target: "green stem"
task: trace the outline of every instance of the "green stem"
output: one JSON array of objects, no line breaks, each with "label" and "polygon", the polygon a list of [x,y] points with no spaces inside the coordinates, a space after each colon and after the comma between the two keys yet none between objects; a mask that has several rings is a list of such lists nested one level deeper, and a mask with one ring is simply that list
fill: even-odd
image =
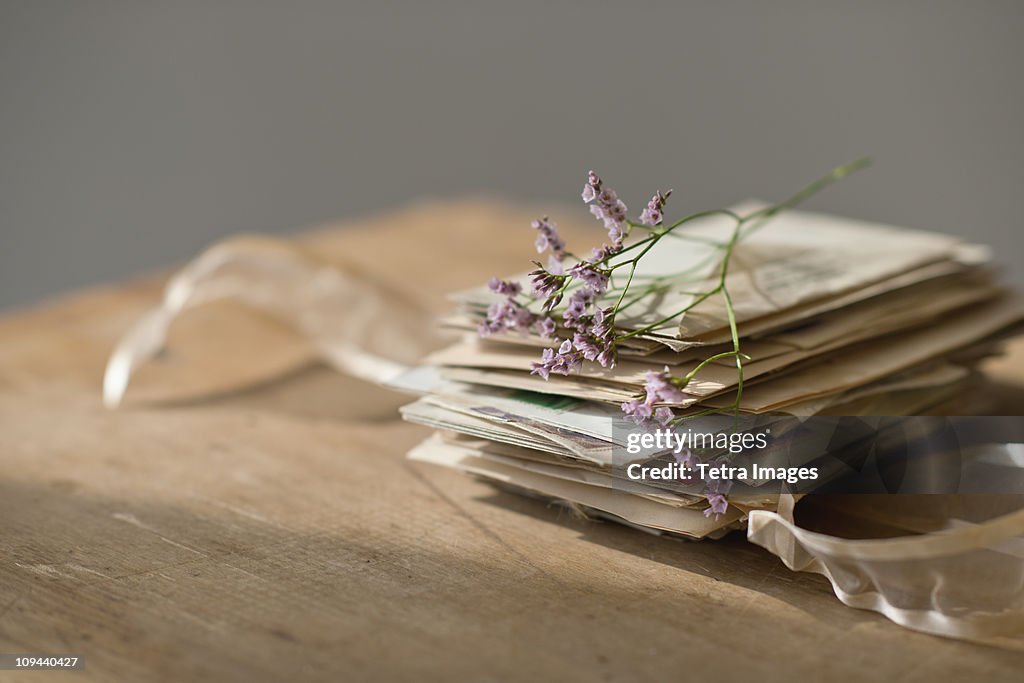
[{"label": "green stem", "polygon": [[[732,236],[725,248],[720,273],[719,284],[711,293],[721,292],[724,300],[733,350],[717,354],[703,361],[679,382],[684,388],[699,371],[709,363],[722,357],[735,356],[737,371],[737,385],[736,396],[733,402],[721,412],[732,412],[739,416],[743,391],[743,355],[740,350],[740,340],[734,306],[726,282],[729,264],[735,247],[738,241],[758,228],[769,218],[786,209],[801,203],[826,187],[852,173],[869,165],[871,160],[864,158],[837,168],[827,175],[820,178],[785,200],[772,206],[756,211],[742,218],[736,216],[737,224]],[[719,412],[720,409],[711,408],[691,415],[682,416],[672,423],[677,424],[683,421]],[[744,235],[743,226],[754,221],[760,221],[748,229]],[[665,323],[683,312],[667,318]]]},{"label": "green stem", "polygon": [[739,355],[739,351],[734,349],[733,351],[722,352],[709,357],[700,362],[697,366],[677,382],[677,386],[683,388],[705,367],[709,364],[717,360],[728,357]]},{"label": "green stem", "polygon": [[837,182],[852,173],[867,167],[871,164],[870,158],[865,157],[833,169],[830,173],[817,179],[786,199],[774,205],[756,211],[741,219],[745,224],[757,220],[757,224],[749,227],[747,234],[761,227],[767,219],[787,209],[800,204],[832,184]]},{"label": "green stem", "polygon": [[622,340],[637,336],[658,328],[665,324],[682,315],[720,291],[719,287],[707,292],[701,294],[697,299],[678,311],[656,322],[646,326],[617,337],[617,340]]},{"label": "green stem", "polygon": [[613,312],[618,312],[625,296],[632,282],[639,258],[633,260],[626,282],[618,299],[613,309]]},{"label": "green stem", "polygon": [[[744,360],[750,358],[742,353],[735,307],[727,285],[727,278],[732,257],[739,241],[761,227],[773,216],[800,203],[848,175],[869,165],[870,161],[865,158],[838,167],[826,175],[812,182],[785,200],[743,216],[727,209],[707,210],[688,215],[666,227],[659,228],[627,220],[627,234],[636,228],[647,232],[647,236],[590,265],[610,275],[616,270],[629,265],[629,273],[612,310],[614,315],[655,292],[671,285],[664,280],[677,280],[680,273],[651,277],[640,293],[626,300],[634,279],[639,262],[663,237],[673,236],[709,244],[722,251],[717,285],[704,293],[685,292],[695,298],[680,310],[656,322],[615,337],[616,343],[654,330],[682,316],[716,294],[722,294],[733,350],[717,353],[703,360],[683,377],[670,380],[681,388],[685,388],[703,368],[714,361],[730,357],[735,358],[737,372],[736,399],[724,410],[739,415],[744,383]],[[736,222],[728,241],[724,243],[697,235],[674,235],[674,231],[692,221],[709,216],[726,216]],[[723,410],[712,408],[694,414],[680,417],[674,423]],[[573,280],[567,280],[555,295],[562,295],[577,283]],[[638,249],[636,255],[611,265],[611,260]],[[704,266],[704,260],[682,273]],[[619,290],[609,289],[608,294]],[[639,280],[648,279],[640,275]]]}]

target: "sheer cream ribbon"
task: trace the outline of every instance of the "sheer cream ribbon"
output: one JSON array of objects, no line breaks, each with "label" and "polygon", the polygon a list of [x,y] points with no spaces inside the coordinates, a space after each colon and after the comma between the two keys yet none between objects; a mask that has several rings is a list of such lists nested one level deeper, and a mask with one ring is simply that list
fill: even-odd
[{"label": "sheer cream ribbon", "polygon": [[[313,345],[318,356],[339,371],[377,384],[387,380],[409,367],[401,360],[412,363],[426,351],[422,341],[431,335],[432,322],[425,312],[340,268],[315,262],[284,241],[261,237],[237,237],[212,246],[171,278],[159,305],[147,313],[119,340],[108,362],[103,379],[103,400],[111,409],[121,404],[134,372],[164,349],[171,324],[186,310],[216,300],[234,300],[270,314],[294,328]],[[387,355],[370,350],[386,345]]]},{"label": "sheer cream ribbon", "polygon": [[838,599],[852,607],[872,610],[907,628],[933,634],[1024,650],[1024,508],[976,524],[949,518],[946,527],[936,532],[892,538],[853,540],[807,530],[794,523],[792,496],[783,496],[778,512],[752,511],[749,518],[747,539],[777,555],[791,570],[819,573],[829,580]]}]

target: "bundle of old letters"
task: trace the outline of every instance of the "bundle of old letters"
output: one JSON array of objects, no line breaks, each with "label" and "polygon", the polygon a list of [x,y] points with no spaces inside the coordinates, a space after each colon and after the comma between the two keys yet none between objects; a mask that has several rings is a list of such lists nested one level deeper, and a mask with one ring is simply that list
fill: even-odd
[{"label": "bundle of old letters", "polygon": [[[737,418],[746,419],[746,431],[764,434],[774,420],[788,416],[913,415],[941,412],[967,394],[979,359],[997,351],[1000,340],[1024,315],[1021,300],[995,282],[987,248],[949,236],[788,209],[768,212],[762,204],[750,203],[695,219],[673,235],[659,225],[625,238],[618,250],[625,252],[638,242],[651,247],[627,272],[604,259],[599,291],[588,293],[586,272],[574,299],[571,276],[558,276],[557,264],[456,295],[457,311],[443,323],[464,335],[394,383],[421,396],[403,409],[404,418],[436,428],[438,432],[410,453],[412,458],[462,470],[531,494],[564,502],[582,511],[647,529],[695,538],[715,537],[744,524],[751,509],[775,509],[777,501],[755,476],[717,489],[702,479],[636,477],[636,463],[713,463],[723,450],[634,448],[638,431],[683,430],[711,435],[735,428]],[[784,459],[770,447],[757,452],[759,465],[796,465],[789,445]],[[577,298],[591,297],[589,328],[572,324]],[[520,305],[514,297],[531,288],[539,295]],[[729,259],[728,292],[723,291],[723,259]],[[732,218],[753,215],[760,219],[753,225]],[[614,357],[598,358],[603,348],[613,350]],[[618,303],[602,310],[601,300]],[[546,223],[534,225],[544,237]]]}]

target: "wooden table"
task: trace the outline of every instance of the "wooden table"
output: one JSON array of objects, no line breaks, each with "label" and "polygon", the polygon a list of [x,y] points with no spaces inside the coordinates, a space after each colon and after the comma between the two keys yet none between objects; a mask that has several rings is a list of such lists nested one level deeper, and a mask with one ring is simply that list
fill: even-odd
[{"label": "wooden table", "polygon": [[[737,537],[705,544],[668,540],[614,525],[580,520],[558,508],[507,494],[457,473],[405,461],[404,452],[427,432],[395,418],[403,398],[307,363],[295,340],[265,320],[236,324],[233,314],[195,313],[179,333],[205,342],[208,355],[188,378],[177,375],[173,356],[152,370],[149,384],[215,382],[220,374],[262,384],[214,399],[157,406],[135,403],[116,413],[103,408],[98,390],[103,366],[114,340],[159,297],[161,277],[83,292],[0,320],[0,652],[75,653],[85,656],[85,671],[54,673],[0,671],[2,680],[472,680],[900,680],[1020,680],[1024,654],[910,633],[876,614],[841,606],[824,578],[790,572],[775,558]],[[531,252],[528,210],[485,201],[419,205],[401,212],[303,235],[299,243],[325,259],[347,264],[438,312],[446,307],[442,293],[520,268]],[[1021,380],[1021,364],[1010,359],[998,371]],[[571,235],[594,226],[565,226]]]}]

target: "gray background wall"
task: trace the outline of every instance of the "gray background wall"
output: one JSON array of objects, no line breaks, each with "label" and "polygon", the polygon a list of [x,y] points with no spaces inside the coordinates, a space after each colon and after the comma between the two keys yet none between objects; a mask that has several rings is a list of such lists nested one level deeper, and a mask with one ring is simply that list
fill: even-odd
[{"label": "gray background wall", "polygon": [[573,200],[587,168],[597,167],[637,208],[654,187],[672,186],[689,209],[724,205],[744,196],[780,197],[831,166],[866,154],[875,157],[875,167],[813,202],[820,209],[954,233],[995,244],[1017,283],[1024,283],[1020,209],[1024,162],[1022,67],[1024,63],[1024,2],[542,2],[340,2],[0,0],[0,307],[30,302],[56,292],[183,260],[220,235],[241,231],[280,231],[393,206],[415,198],[486,192],[526,198]]}]

